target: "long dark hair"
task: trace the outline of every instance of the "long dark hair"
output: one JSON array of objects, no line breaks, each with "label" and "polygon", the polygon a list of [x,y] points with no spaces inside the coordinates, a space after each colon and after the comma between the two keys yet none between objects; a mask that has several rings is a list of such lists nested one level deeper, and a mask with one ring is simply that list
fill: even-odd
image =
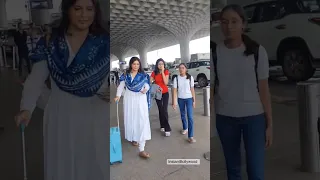
[{"label": "long dark hair", "polygon": [[[246,48],[244,52],[244,55],[247,56],[254,54],[259,48],[259,44],[255,41],[250,38],[250,37],[244,34],[242,34],[242,40]],[[239,15],[242,20],[243,23],[246,24],[247,24],[247,18],[244,9],[239,5],[235,4],[231,4],[226,6],[225,6],[222,10],[220,14],[220,19],[222,19],[222,15],[228,10],[231,10],[235,12]]]},{"label": "long dark hair", "polygon": [[165,61],[161,58],[159,58],[156,62],[154,70],[154,74],[156,75],[160,73],[158,66],[159,62],[163,62],[164,66],[164,70],[166,70],[166,65]]},{"label": "long dark hair", "polygon": [[137,57],[132,57],[129,62],[129,67],[127,71],[127,73],[131,73],[132,69],[132,64],[136,61],[138,61],[140,66],[139,67],[138,73],[139,72],[140,73],[144,73],[144,71],[142,67],[140,59]]},{"label": "long dark hair", "polygon": [[183,66],[185,67],[187,71],[186,72],[186,79],[191,79],[191,75],[188,73],[188,69],[186,64],[184,63],[180,63],[178,67]]},{"label": "long dark hair", "polygon": [[[61,5],[61,10],[62,16],[59,26],[54,30],[58,31],[58,34],[63,36],[67,31],[70,23],[69,16],[69,12],[70,8],[79,0],[62,0]],[[90,25],[89,29],[89,33],[90,33],[94,35],[99,35],[103,34],[107,32],[101,25],[102,21],[100,5],[98,0],[91,0],[95,7],[95,15],[93,23]]]}]

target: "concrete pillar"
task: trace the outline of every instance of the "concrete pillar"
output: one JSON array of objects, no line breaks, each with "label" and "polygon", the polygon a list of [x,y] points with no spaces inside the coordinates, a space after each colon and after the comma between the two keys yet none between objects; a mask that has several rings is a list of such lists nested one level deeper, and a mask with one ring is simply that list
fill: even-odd
[{"label": "concrete pillar", "polygon": [[[120,64],[119,66],[121,70],[127,69],[126,68],[126,64]],[[125,60],[121,60],[121,61],[119,59],[119,63],[122,62],[125,62]]]},{"label": "concrete pillar", "polygon": [[51,20],[51,15],[50,10],[46,9],[38,9],[40,10],[36,9],[38,10],[32,10],[31,12],[32,22],[33,22],[37,25],[49,24]]},{"label": "concrete pillar", "polygon": [[112,63],[114,61],[112,61],[110,56],[110,62],[109,67],[110,65],[110,70],[114,69],[112,67]]},{"label": "concrete pillar", "polygon": [[119,60],[119,64],[120,70],[124,70],[126,68],[126,64],[120,64],[121,62],[125,62],[125,56],[121,54],[122,55],[119,55],[117,56]]},{"label": "concrete pillar", "polygon": [[0,0],[0,27],[2,27],[3,28],[8,26],[7,17],[6,4],[6,0]]},{"label": "concrete pillar", "polygon": [[189,47],[190,39],[191,38],[185,37],[181,38],[180,38],[179,42],[180,44],[180,48],[181,62],[185,63],[189,62],[191,58],[190,53]]},{"label": "concrete pillar", "polygon": [[140,57],[141,65],[143,68],[147,68],[148,67],[147,54],[148,51],[147,48],[145,48],[138,50],[138,52]]}]

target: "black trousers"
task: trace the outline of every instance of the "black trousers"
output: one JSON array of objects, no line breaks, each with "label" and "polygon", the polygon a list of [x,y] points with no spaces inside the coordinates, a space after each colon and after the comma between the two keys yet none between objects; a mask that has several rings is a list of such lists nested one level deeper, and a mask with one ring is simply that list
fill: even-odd
[{"label": "black trousers", "polygon": [[29,51],[25,50],[20,51],[19,49],[19,66],[18,64],[19,68],[19,76],[22,76],[22,71],[24,66],[24,62],[26,62],[27,67],[29,75],[31,71],[31,64],[28,56],[28,52]]},{"label": "black trousers", "polygon": [[157,106],[158,106],[159,114],[160,123],[160,127],[165,129],[165,132],[170,132],[171,130],[171,128],[169,124],[168,113],[168,105],[169,97],[169,93],[166,93],[162,94],[162,99],[160,100],[156,100]]},{"label": "black trousers", "polygon": [[108,83],[108,87],[110,87],[110,77],[109,75],[107,79]]},{"label": "black trousers", "polygon": [[118,86],[120,81],[119,78],[119,76],[114,77],[116,78],[116,85]]}]

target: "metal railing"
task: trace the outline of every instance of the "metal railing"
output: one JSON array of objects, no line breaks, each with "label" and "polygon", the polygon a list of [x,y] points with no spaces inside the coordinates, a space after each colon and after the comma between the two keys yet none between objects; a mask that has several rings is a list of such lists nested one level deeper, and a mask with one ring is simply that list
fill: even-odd
[{"label": "metal railing", "polygon": [[2,44],[0,47],[0,66],[3,67],[12,67],[8,64],[7,55],[7,47],[11,47],[12,49],[12,55],[13,57],[12,62],[12,66],[13,70],[17,70],[17,67],[19,64],[20,59],[19,61],[18,49],[17,46],[13,45],[8,45]]}]

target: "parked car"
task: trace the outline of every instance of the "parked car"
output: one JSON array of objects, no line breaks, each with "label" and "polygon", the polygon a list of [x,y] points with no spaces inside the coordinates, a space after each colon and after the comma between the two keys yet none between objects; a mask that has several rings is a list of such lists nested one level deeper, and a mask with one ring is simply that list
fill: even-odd
[{"label": "parked car", "polygon": [[[320,29],[320,0],[268,0],[266,1],[260,1],[244,6],[244,9],[248,18],[248,24],[244,32],[250,37],[265,47],[269,57],[270,65],[278,65],[282,66],[283,73],[289,80],[296,81],[303,81],[312,77],[315,72],[315,67],[318,67],[320,60],[320,53],[319,49],[320,45],[320,36],[318,36]],[[222,40],[223,36],[219,27],[211,28],[211,40],[217,43]]]},{"label": "parked car", "polygon": [[179,67],[179,64],[174,64],[168,69],[169,73],[169,79],[172,79],[172,75],[175,74],[177,74],[179,69],[178,65]]},{"label": "parked car", "polygon": [[[197,60],[199,61],[194,61],[187,63],[188,69],[188,73],[192,76],[194,77],[195,82],[198,82],[199,87],[203,87],[207,86],[210,80],[210,60]],[[171,79],[173,75],[177,75],[180,73],[177,71],[171,75]]]}]

